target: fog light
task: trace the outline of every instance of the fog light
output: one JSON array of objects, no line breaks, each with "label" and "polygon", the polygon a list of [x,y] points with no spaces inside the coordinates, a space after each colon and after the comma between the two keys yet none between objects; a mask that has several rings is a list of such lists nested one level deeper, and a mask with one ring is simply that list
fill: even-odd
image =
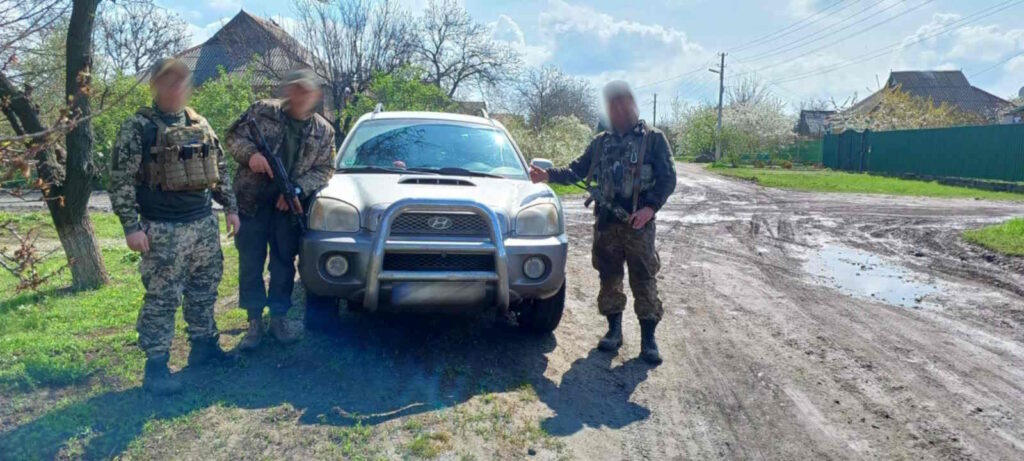
[{"label": "fog light", "polygon": [[526,259],[523,265],[523,271],[526,276],[531,279],[539,279],[546,273],[546,263],[544,259],[538,256],[534,256]]},{"label": "fog light", "polygon": [[344,256],[336,254],[328,257],[325,262],[325,269],[328,274],[333,277],[341,277],[348,271],[348,261]]}]

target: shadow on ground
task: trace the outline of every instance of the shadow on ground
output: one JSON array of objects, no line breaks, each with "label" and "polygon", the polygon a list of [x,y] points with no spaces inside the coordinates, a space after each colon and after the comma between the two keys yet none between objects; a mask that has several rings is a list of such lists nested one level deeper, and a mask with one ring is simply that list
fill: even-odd
[{"label": "shadow on ground", "polygon": [[174,418],[214,405],[252,409],[268,408],[288,404],[302,412],[299,424],[370,425],[409,415],[455,406],[479,394],[515,390],[529,383],[555,415],[540,424],[551,436],[571,435],[585,427],[620,428],[649,416],[649,410],[628,400],[637,384],[646,379],[648,368],[634,359],[611,369],[612,356],[595,350],[572,363],[558,384],[545,377],[549,354],[557,346],[554,335],[530,336],[505,326],[491,325],[473,319],[349,314],[337,336],[312,335],[300,344],[286,350],[271,344],[229,368],[182,369],[178,374],[187,384],[187,392],[171,398],[153,398],[138,388],[104,393],[50,411],[39,418],[0,434],[0,453],[13,458],[54,458],[67,439],[85,434],[83,458],[107,458],[122,452],[141,434],[148,421]]}]

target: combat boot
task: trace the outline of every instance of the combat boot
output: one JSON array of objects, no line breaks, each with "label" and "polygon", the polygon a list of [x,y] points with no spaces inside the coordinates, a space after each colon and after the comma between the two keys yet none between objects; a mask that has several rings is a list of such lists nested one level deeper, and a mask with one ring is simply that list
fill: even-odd
[{"label": "combat boot", "polygon": [[245,335],[236,348],[240,351],[251,351],[256,349],[262,341],[265,330],[262,319],[249,320],[249,327]]},{"label": "combat boot", "polygon": [[623,343],[622,332],[622,313],[607,315],[607,317],[609,326],[608,331],[600,340],[598,346],[599,349],[605,351],[617,351]]},{"label": "combat boot", "polygon": [[270,325],[270,333],[281,345],[292,345],[300,340],[299,336],[288,328],[287,324],[284,318],[272,318]]},{"label": "combat boot", "polygon": [[199,366],[210,364],[229,364],[235,361],[236,357],[225,352],[221,347],[216,336],[199,340],[190,340],[191,346],[190,352],[188,358],[188,367]]},{"label": "combat boot", "polygon": [[169,354],[160,354],[147,359],[144,372],[143,387],[146,391],[152,394],[162,396],[175,394],[181,392],[182,388],[181,382],[177,379],[171,376],[168,366]]},{"label": "combat boot", "polygon": [[647,363],[655,365],[662,363],[662,359],[659,352],[655,339],[655,331],[658,321],[656,320],[640,320],[641,330],[641,352],[640,357]]}]

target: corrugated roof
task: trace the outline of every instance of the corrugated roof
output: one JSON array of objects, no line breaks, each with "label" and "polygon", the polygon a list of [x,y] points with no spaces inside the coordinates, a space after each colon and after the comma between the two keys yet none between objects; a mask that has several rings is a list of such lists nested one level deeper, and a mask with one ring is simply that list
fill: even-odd
[{"label": "corrugated roof", "polygon": [[[936,106],[945,103],[967,112],[977,114],[987,118],[991,118],[1003,112],[1013,105],[1007,101],[971,85],[965,75],[960,71],[900,71],[891,73],[886,84],[887,88],[898,88],[914,96],[931,99]],[[881,102],[883,92],[879,91],[851,107],[847,113],[860,114],[870,112]]]},{"label": "corrugated roof", "polygon": [[796,130],[798,134],[806,136],[816,136],[824,134],[828,127],[828,118],[836,113],[835,111],[805,110],[801,110],[800,116]]},{"label": "corrugated roof", "polygon": [[[293,38],[275,23],[252,15],[242,10],[208,40],[201,44],[183,51],[176,56],[184,61],[193,71],[193,84],[197,87],[219,75],[219,67],[223,67],[228,74],[243,76],[251,69],[251,84],[255,86],[271,86],[278,83],[278,77],[297,67],[309,67],[311,59],[308,52]],[[261,57],[258,62],[253,61],[256,55]]]}]

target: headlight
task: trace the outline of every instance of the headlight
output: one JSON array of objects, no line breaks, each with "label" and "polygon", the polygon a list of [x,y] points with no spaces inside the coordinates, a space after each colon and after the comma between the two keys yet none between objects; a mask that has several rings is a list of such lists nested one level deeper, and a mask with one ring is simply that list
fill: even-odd
[{"label": "headlight", "polygon": [[358,232],[360,225],[359,213],[355,207],[343,201],[325,198],[319,198],[315,202],[310,212],[309,221],[309,228],[315,230],[338,232]]},{"label": "headlight", "polygon": [[520,211],[516,217],[516,234],[522,236],[553,236],[560,234],[560,226],[559,217],[557,209],[553,204],[546,203],[531,206]]}]

